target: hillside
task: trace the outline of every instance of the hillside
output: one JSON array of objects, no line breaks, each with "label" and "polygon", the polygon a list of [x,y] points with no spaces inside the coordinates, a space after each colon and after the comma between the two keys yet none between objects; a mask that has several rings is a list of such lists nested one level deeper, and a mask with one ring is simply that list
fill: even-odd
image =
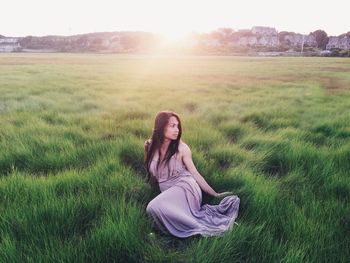
[{"label": "hillside", "polygon": [[166,43],[163,36],[151,33],[143,32],[103,32],[69,36],[46,36],[40,37],[30,36],[17,38],[15,37],[0,37],[0,52],[44,52],[109,53],[156,53],[183,54],[242,55],[279,55],[298,56],[302,55],[307,56],[350,56],[350,33],[342,34],[339,36],[329,36],[322,30],[317,30],[306,35],[290,32],[277,32],[276,29],[268,27],[254,27],[249,30],[241,30],[235,31],[229,28],[223,28],[209,33],[195,34],[189,35],[182,43]]}]

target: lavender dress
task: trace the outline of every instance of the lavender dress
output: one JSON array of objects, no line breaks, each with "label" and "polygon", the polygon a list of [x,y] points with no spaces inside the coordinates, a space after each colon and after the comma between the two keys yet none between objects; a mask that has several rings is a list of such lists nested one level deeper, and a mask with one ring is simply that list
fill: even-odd
[{"label": "lavender dress", "polygon": [[176,155],[173,155],[169,161],[169,166],[160,165],[158,171],[156,171],[157,160],[152,160],[150,168],[151,174],[157,179],[161,193],[148,203],[146,210],[147,214],[152,218],[160,230],[178,237],[183,238],[198,234],[205,236],[219,236],[231,229],[238,215],[240,200],[238,196],[234,195],[224,197],[218,205],[212,205],[206,204],[201,207],[202,197],[202,193],[200,188],[194,178],[181,161],[177,160]]}]

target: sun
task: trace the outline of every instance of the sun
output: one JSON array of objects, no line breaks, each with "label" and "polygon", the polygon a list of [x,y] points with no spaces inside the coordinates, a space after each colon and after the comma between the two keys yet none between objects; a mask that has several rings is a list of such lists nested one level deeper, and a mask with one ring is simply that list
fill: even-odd
[{"label": "sun", "polygon": [[165,30],[159,33],[163,36],[164,42],[171,44],[180,43],[184,42],[187,39],[190,32],[183,30],[176,30],[168,29],[170,30]]},{"label": "sun", "polygon": [[162,34],[167,41],[172,42],[177,42],[182,41],[185,37],[185,33],[181,32],[172,31],[170,32],[165,32]]}]

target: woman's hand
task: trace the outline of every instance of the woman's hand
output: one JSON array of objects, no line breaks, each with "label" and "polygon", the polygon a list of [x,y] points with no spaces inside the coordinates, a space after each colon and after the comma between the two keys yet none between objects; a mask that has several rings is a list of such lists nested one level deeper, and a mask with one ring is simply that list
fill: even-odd
[{"label": "woman's hand", "polygon": [[215,197],[218,198],[222,198],[228,196],[233,195],[233,192],[232,192],[226,191],[228,192],[216,193]]},{"label": "woman's hand", "polygon": [[145,150],[148,149],[148,148],[151,143],[151,139],[147,139],[144,143]]}]

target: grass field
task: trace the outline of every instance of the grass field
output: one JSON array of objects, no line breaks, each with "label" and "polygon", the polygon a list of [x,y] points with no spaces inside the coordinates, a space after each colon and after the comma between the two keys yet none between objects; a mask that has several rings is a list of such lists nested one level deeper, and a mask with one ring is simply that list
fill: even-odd
[{"label": "grass field", "polygon": [[[152,57],[131,55],[64,54],[0,54],[0,262],[271,262],[350,262],[350,60],[336,58],[183,57]],[[183,239],[168,237],[156,232],[145,211],[147,203],[159,193],[144,182],[145,172],[142,165],[144,140],[151,135],[155,114],[161,110],[174,110],[182,117],[183,139],[191,148],[196,168],[216,191],[233,191],[241,200],[238,224],[223,237],[194,237]],[[204,195],[204,202],[215,203],[219,201]]]}]

